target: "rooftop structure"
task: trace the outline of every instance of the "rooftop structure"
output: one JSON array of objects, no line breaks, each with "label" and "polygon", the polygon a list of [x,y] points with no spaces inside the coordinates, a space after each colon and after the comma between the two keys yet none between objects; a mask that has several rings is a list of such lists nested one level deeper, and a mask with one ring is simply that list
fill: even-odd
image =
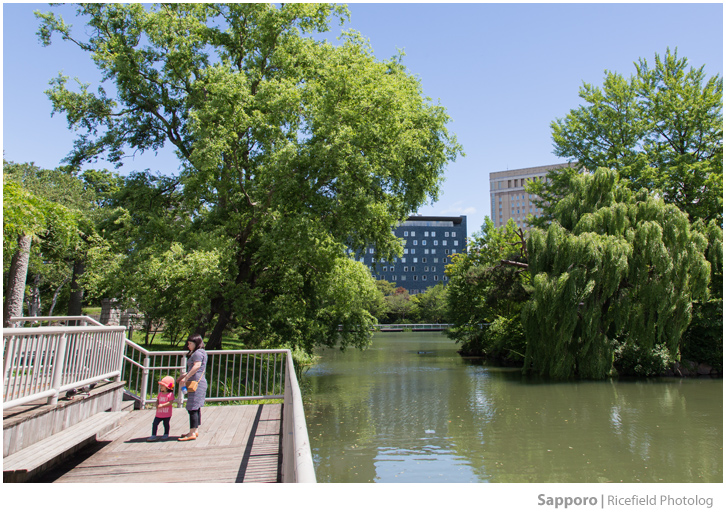
[{"label": "rooftop structure", "polygon": [[538,179],[543,179],[551,171],[571,166],[575,163],[562,163],[556,164],[496,172],[490,172],[491,217],[496,227],[504,226],[511,217],[521,229],[528,229],[526,217],[531,214],[541,217],[541,211],[534,204],[536,197],[527,193],[525,189],[527,182]]}]

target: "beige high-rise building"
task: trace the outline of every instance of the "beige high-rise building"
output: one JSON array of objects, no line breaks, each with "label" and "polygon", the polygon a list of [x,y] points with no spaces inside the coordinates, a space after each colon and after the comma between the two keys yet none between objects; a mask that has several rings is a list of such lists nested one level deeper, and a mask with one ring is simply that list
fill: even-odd
[{"label": "beige high-rise building", "polygon": [[528,181],[545,178],[549,171],[572,166],[576,163],[562,163],[521,169],[491,172],[490,175],[491,217],[496,227],[504,226],[511,217],[521,229],[528,229],[526,218],[528,214],[541,215],[541,211],[534,204],[535,196],[527,193],[525,187]]}]

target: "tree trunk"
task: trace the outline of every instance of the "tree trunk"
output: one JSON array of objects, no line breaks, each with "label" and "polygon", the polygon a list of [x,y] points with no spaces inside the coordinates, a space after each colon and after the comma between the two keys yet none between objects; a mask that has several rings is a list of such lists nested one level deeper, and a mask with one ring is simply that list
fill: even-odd
[{"label": "tree trunk", "polygon": [[85,263],[83,259],[75,259],[73,266],[73,272],[70,290],[71,290],[68,308],[68,316],[82,316],[82,308],[84,292],[78,281],[79,277],[85,272]]},{"label": "tree trunk", "polygon": [[205,348],[208,350],[222,350],[222,335],[230,321],[231,317],[230,311],[226,309],[222,309],[219,313],[219,317],[214,327],[209,339],[205,344]]},{"label": "tree trunk", "polygon": [[39,284],[41,279],[40,274],[36,274],[34,278],[30,296],[30,300],[28,303],[28,310],[29,316],[41,316],[41,301]]},{"label": "tree trunk", "polygon": [[52,316],[55,308],[58,297],[64,285],[68,282],[68,278],[66,277],[62,283],[58,286],[54,292],[52,299],[51,305],[48,314],[50,316]]},{"label": "tree trunk", "polygon": [[3,311],[3,327],[10,327],[9,318],[22,316],[26,280],[29,261],[30,248],[32,239],[27,235],[21,235],[18,239],[18,251],[14,254],[10,264]]}]

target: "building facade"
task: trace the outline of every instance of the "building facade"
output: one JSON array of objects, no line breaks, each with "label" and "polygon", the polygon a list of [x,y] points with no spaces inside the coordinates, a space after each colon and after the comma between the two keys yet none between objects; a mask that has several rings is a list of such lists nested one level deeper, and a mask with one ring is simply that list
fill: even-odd
[{"label": "building facade", "polygon": [[411,294],[418,294],[439,283],[447,283],[448,279],[445,274],[445,267],[451,260],[452,255],[466,251],[467,227],[466,216],[450,217],[412,215],[394,229],[394,234],[404,241],[403,255],[392,263],[384,261],[375,262],[375,249],[367,248],[359,260],[369,267],[375,280],[385,280],[405,289]]},{"label": "building facade", "polygon": [[491,217],[496,227],[503,227],[511,217],[521,229],[528,229],[526,218],[530,214],[540,217],[541,211],[534,204],[536,197],[527,193],[525,189],[527,182],[537,179],[543,179],[549,171],[574,166],[576,163],[563,163],[520,169],[489,173],[490,181]]}]

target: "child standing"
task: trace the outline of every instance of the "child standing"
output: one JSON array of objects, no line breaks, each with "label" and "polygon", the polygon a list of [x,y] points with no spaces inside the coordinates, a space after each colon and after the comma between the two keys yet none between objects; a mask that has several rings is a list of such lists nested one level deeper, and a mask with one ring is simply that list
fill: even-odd
[{"label": "child standing", "polygon": [[158,440],[157,431],[159,424],[163,422],[164,430],[164,434],[160,439],[167,440],[169,436],[170,420],[173,410],[172,406],[174,399],[174,379],[169,376],[164,376],[159,383],[159,393],[157,399],[156,414],[152,426],[152,436],[147,439],[148,443]]}]

